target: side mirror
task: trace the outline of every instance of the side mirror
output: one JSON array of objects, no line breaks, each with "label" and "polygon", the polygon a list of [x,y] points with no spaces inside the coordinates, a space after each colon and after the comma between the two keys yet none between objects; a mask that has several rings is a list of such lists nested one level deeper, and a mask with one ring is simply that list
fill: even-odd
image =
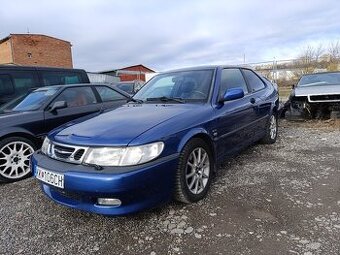
[{"label": "side mirror", "polygon": [[295,89],[295,84],[293,84],[292,87],[292,89]]},{"label": "side mirror", "polygon": [[56,103],[55,101],[49,110],[51,112],[53,112],[59,109],[62,109],[67,107],[67,102],[65,101],[56,101]]},{"label": "side mirror", "polygon": [[225,93],[221,101],[223,102],[228,101],[239,99],[244,97],[244,90],[240,87],[236,87],[234,88],[228,89]]}]

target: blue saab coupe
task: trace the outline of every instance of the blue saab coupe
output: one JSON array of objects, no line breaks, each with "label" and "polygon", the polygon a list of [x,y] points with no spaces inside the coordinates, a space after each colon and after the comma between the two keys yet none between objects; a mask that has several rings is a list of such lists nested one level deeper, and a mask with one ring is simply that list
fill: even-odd
[{"label": "blue saab coupe", "polygon": [[41,151],[35,152],[31,158],[31,166],[33,173],[41,183],[43,192],[52,200],[69,207],[105,215],[121,215],[156,206],[172,199],[186,203],[196,202],[205,197],[210,186],[213,174],[219,164],[227,158],[255,142],[274,143],[277,137],[278,92],[271,83],[250,69],[238,67],[222,66],[210,66],[177,70],[163,73],[156,76],[151,80],[125,105],[82,122],[71,122],[52,131],[45,139]]}]

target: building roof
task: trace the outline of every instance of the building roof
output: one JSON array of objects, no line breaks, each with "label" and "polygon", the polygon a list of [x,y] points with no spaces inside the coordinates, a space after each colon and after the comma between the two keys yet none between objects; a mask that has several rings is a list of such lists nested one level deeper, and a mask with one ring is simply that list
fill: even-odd
[{"label": "building roof", "polygon": [[0,39],[0,43],[4,43],[3,42],[8,40],[13,36],[39,36],[46,37],[52,39],[61,41],[71,44],[70,42],[65,40],[50,36],[41,34],[33,34],[30,33],[26,34],[11,34],[6,37],[2,39]]},{"label": "building roof", "polygon": [[107,70],[99,72],[100,73],[104,73],[102,74],[106,73],[115,72],[120,70],[124,70],[136,67],[141,67],[150,71],[150,73],[154,73],[157,72],[141,64],[137,65],[134,65],[126,67],[125,67],[118,69]]}]

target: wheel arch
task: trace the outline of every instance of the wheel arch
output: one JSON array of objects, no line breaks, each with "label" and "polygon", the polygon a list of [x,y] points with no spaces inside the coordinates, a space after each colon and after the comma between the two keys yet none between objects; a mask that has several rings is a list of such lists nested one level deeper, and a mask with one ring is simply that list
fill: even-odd
[{"label": "wheel arch", "polygon": [[20,137],[25,138],[31,141],[35,144],[36,148],[37,146],[38,148],[42,141],[38,138],[32,134],[28,133],[29,132],[15,131],[17,132],[6,133],[8,134],[3,134],[0,139],[2,140],[7,138],[14,137]]},{"label": "wheel arch", "polygon": [[179,144],[178,149],[177,149],[179,153],[183,150],[184,146],[191,140],[195,138],[197,138],[201,139],[205,142],[206,142],[210,149],[212,154],[213,154],[214,162],[216,162],[216,152],[213,140],[209,133],[204,129],[202,128],[198,129],[192,130],[189,132],[184,136]]}]

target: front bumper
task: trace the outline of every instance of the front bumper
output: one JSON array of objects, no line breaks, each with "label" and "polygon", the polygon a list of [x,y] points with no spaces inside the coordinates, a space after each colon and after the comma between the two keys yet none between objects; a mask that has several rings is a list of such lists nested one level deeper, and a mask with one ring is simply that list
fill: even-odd
[{"label": "front bumper", "polygon": [[[48,197],[56,202],[69,207],[90,212],[107,215],[121,215],[135,212],[161,204],[170,200],[172,196],[173,187],[175,179],[175,173],[178,162],[178,156],[177,154],[135,167],[105,167],[103,171],[96,171],[94,167],[79,165],[58,161],[36,152],[31,158],[31,169],[34,176],[36,175],[36,170],[37,166],[56,173],[64,174],[64,189],[60,189],[45,183],[41,182],[43,191]],[[122,204],[119,206],[103,206],[97,204],[97,198],[115,198],[121,200]]]}]

